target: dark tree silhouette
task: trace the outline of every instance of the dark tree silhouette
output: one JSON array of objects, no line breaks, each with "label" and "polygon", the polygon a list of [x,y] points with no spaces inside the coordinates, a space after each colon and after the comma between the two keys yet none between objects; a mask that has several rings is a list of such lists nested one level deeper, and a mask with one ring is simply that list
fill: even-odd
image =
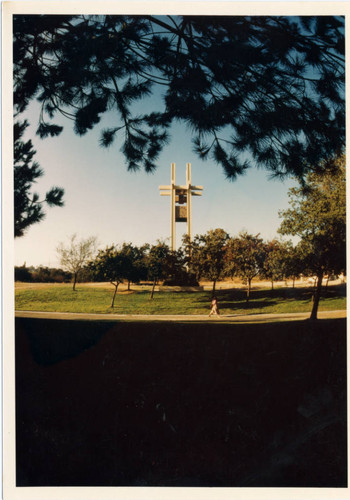
[{"label": "dark tree silhouette", "polygon": [[33,148],[31,140],[25,142],[21,139],[29,122],[24,121],[14,123],[14,229],[15,237],[23,236],[26,230],[32,225],[41,221],[45,216],[44,205],[53,206],[63,206],[63,200],[64,190],[55,186],[47,192],[44,199],[40,200],[38,194],[31,191],[33,184],[43,175],[43,171],[34,159],[36,152]]},{"label": "dark tree silhouette", "polygon": [[[344,145],[344,66],[344,18],[340,16],[283,17],[279,16],[89,16],[15,15],[14,21],[14,100],[16,113],[22,113],[34,97],[43,104],[37,132],[41,137],[58,135],[63,128],[50,121],[59,113],[73,120],[75,133],[82,135],[99,123],[103,113],[114,110],[115,124],[101,133],[101,144],[110,147],[116,137],[122,135],[122,148],[128,169],[152,171],[156,166],[158,155],[169,139],[169,128],[174,121],[180,120],[188,125],[193,135],[193,147],[201,159],[211,159],[222,166],[227,177],[232,180],[252,165],[265,168],[277,176],[294,175],[301,179],[311,170],[321,170],[327,164],[322,161],[341,151]],[[149,113],[140,114],[140,101],[156,95],[158,108]]]}]

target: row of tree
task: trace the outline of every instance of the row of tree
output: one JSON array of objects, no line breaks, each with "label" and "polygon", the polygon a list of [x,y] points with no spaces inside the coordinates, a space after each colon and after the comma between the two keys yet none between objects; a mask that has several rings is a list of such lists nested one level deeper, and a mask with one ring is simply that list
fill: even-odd
[{"label": "row of tree", "polygon": [[[71,273],[57,268],[52,268],[45,266],[41,266],[35,267],[33,266],[27,267],[25,263],[21,266],[15,266],[15,281],[25,282],[66,283],[70,282],[72,277]],[[82,281],[83,276],[79,277]]]},{"label": "row of tree", "polygon": [[115,293],[122,282],[137,283],[143,280],[150,280],[153,284],[151,295],[152,299],[155,286],[161,281],[169,285],[196,285],[200,279],[210,280],[213,284],[212,293],[214,294],[217,281],[227,278],[239,277],[247,287],[247,302],[249,298],[252,280],[257,277],[270,280],[272,284],[277,280],[290,279],[294,280],[302,271],[306,271],[302,264],[302,258],[298,251],[298,246],[294,248],[290,241],[285,242],[275,239],[269,242],[265,242],[259,236],[243,232],[237,237],[232,237],[222,229],[218,228],[201,235],[197,235],[191,243],[185,236],[182,247],[175,251],[171,251],[168,245],[161,241],[154,245],[144,245],[140,247],[135,247],[130,244],[124,244],[120,246],[112,246],[98,252],[96,257],[88,265],[89,269],[93,271],[94,281],[109,281],[115,285]]},{"label": "row of tree", "polygon": [[[129,284],[146,278],[153,281],[151,297],[153,297],[154,287],[159,280],[166,280],[170,284],[193,284],[201,278],[210,279],[213,283],[214,294],[216,281],[225,277],[239,277],[247,286],[247,301],[249,297],[252,279],[258,276],[270,280],[272,284],[278,279],[295,278],[302,273],[308,275],[315,275],[317,280],[312,317],[316,319],[323,278],[326,274],[338,274],[346,270],[346,210],[345,187],[345,155],[340,155],[328,164],[324,173],[310,173],[299,186],[289,190],[289,209],[279,212],[282,219],[279,234],[298,236],[300,241],[294,246],[290,241],[283,241],[276,239],[266,242],[258,235],[241,232],[238,237],[232,237],[222,229],[210,230],[202,235],[196,235],[192,241],[184,236],[182,248],[175,252],[171,252],[167,244],[160,241],[155,245],[144,245],[139,248],[127,243],[119,247],[115,245],[99,251],[95,257],[91,259],[92,252],[95,242],[94,238],[76,245],[73,237],[69,250],[62,246],[58,249],[61,256],[61,264],[75,274],[74,287],[77,273],[89,257],[88,267],[96,280],[107,280],[114,284],[115,288],[112,304],[113,305],[119,284],[126,280]],[[79,268],[70,267],[72,254]],[[81,258],[82,252],[86,258]]]},{"label": "row of tree", "polygon": [[197,235],[191,243],[185,236],[181,249],[173,252],[165,242],[160,241],[154,245],[145,244],[139,247],[128,243],[113,245],[98,251],[94,258],[87,260],[88,254],[92,255],[93,238],[77,241],[75,234],[71,239],[68,247],[60,246],[62,264],[66,270],[43,267],[35,268],[17,267],[15,277],[19,281],[60,282],[73,281],[73,287],[75,291],[78,275],[80,281],[109,281],[116,287],[111,306],[113,308],[119,284],[127,282],[129,291],[131,283],[138,283],[146,281],[152,281],[151,299],[153,297],[156,284],[161,281],[169,285],[197,285],[200,279],[210,280],[213,284],[212,293],[214,294],[217,281],[227,278],[240,278],[247,287],[247,301],[249,301],[252,281],[255,278],[269,280],[273,289],[274,281],[291,279],[293,283],[300,274],[313,275],[315,270],[300,244],[295,246],[289,241],[273,240],[265,242],[260,236],[242,232],[236,237],[232,237],[222,229],[218,228],[201,235]]},{"label": "row of tree", "polygon": [[[218,228],[201,235],[197,235],[191,243],[185,236],[182,247],[173,253],[165,242],[160,241],[154,245],[145,245],[138,247],[131,244],[113,245],[98,251],[96,256],[84,266],[71,261],[70,268],[74,276],[83,271],[94,281],[108,281],[115,286],[111,306],[113,308],[118,288],[121,283],[128,283],[128,290],[131,283],[138,283],[142,281],[152,281],[152,288],[150,298],[153,298],[155,286],[160,282],[170,285],[196,285],[200,279],[210,280],[213,284],[212,293],[214,294],[217,281],[227,278],[240,278],[243,284],[247,284],[247,293],[246,300],[249,301],[252,281],[255,278],[270,280],[272,288],[275,281],[291,279],[293,283],[300,274],[315,275],[316,269],[312,260],[301,242],[294,246],[290,241],[273,240],[265,242],[260,236],[242,232],[236,237],[232,237],[222,229]],[[316,287],[314,305],[316,315],[319,298]],[[327,272],[344,271],[344,268],[333,266]],[[63,266],[68,268],[67,263],[62,261]],[[74,279],[73,286],[75,290],[76,279]]]},{"label": "row of tree", "polygon": [[317,285],[315,293],[312,317],[316,318],[323,277],[327,274],[346,273],[346,210],[345,187],[345,156],[341,155],[328,164],[325,174],[312,173],[307,176],[306,182],[301,182],[300,186],[289,190],[289,209],[280,212],[282,222],[278,232],[282,235],[299,236],[299,241],[296,245],[276,238],[266,242],[258,235],[241,232],[238,237],[232,237],[222,229],[218,228],[197,236],[191,241],[185,236],[180,250],[172,252],[167,244],[161,241],[154,245],[146,244],[140,247],[131,244],[115,245],[97,251],[97,239],[92,237],[78,241],[76,235],[72,235],[69,245],[60,244],[57,249],[62,268],[73,276],[73,290],[79,274],[83,271],[94,281],[108,281],[116,287],[112,302],[113,307],[119,283],[137,283],[143,280],[151,280],[153,284],[151,295],[152,299],[156,284],[161,280],[170,285],[192,285],[197,283],[199,279],[207,279],[213,281],[213,294],[217,281],[226,277],[239,277],[247,286],[247,299],[248,301],[253,278],[258,277],[270,280],[273,286],[274,281],[284,279],[294,279],[301,274],[316,276]]}]

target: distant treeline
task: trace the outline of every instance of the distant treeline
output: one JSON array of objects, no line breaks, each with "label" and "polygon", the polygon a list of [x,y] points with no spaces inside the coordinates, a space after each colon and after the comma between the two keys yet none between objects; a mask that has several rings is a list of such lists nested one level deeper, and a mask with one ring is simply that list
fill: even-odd
[{"label": "distant treeline", "polygon": [[[68,283],[72,281],[72,273],[63,270],[59,268],[52,268],[43,266],[35,267],[31,266],[27,268],[25,264],[22,266],[15,266],[15,281],[28,282],[62,283]],[[92,280],[91,272],[87,269],[83,269],[80,275],[80,281],[85,282],[93,281]]]}]

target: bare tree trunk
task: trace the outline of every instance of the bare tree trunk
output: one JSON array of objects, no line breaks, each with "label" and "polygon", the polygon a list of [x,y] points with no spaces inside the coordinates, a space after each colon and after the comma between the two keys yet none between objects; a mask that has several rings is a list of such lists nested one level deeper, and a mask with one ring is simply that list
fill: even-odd
[{"label": "bare tree trunk", "polygon": [[212,296],[214,296],[215,295],[216,281],[215,279],[213,282]]},{"label": "bare tree trunk", "polygon": [[295,279],[296,279],[294,275],[293,277],[293,290],[295,287]]},{"label": "bare tree trunk", "polygon": [[328,273],[328,275],[325,287],[325,296],[327,296],[328,287],[329,279],[330,275]]},{"label": "bare tree trunk", "polygon": [[153,299],[154,292],[156,284],[156,279],[154,279],[152,288],[151,293],[150,300]]},{"label": "bare tree trunk", "polygon": [[77,275],[76,271],[74,274],[73,283],[73,291],[77,290],[76,289]]},{"label": "bare tree trunk", "polygon": [[319,302],[320,299],[322,286],[323,272],[320,272],[317,276],[317,283],[315,288],[314,291],[313,305],[311,314],[310,319],[315,320],[317,319],[317,314]]},{"label": "bare tree trunk", "polygon": [[132,281],[128,280],[128,286],[127,290],[130,291],[130,286],[131,282]]},{"label": "bare tree trunk", "polygon": [[119,284],[119,283],[116,284],[113,282],[110,283],[113,284],[115,287],[114,293],[112,301],[111,308],[114,308],[115,296],[116,298],[117,291]]},{"label": "bare tree trunk", "polygon": [[271,280],[271,288],[273,291],[274,287],[274,282],[275,281]]},{"label": "bare tree trunk", "polygon": [[248,304],[250,296],[251,284],[251,279],[248,279],[248,285],[247,292],[246,301]]}]

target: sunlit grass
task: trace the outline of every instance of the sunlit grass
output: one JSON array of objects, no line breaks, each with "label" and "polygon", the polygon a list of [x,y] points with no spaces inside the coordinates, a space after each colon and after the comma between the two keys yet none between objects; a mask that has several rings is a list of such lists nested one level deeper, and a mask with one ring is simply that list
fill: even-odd
[{"label": "sunlit grass", "polygon": [[[114,291],[112,285],[110,290],[91,287],[78,286],[75,292],[70,285],[65,286],[15,290],[15,310],[66,312],[91,313],[153,314],[181,314],[188,315],[205,314],[209,313],[211,292],[207,291],[195,292],[155,292],[153,300],[150,300],[150,291],[136,291],[132,293],[121,292],[117,294],[114,308],[110,308]],[[312,305],[312,288],[282,288],[273,290],[269,289],[251,291],[250,303],[246,302],[245,291],[240,289],[222,290],[217,292],[221,314],[240,314],[309,312]],[[345,285],[329,287],[323,294],[319,307],[319,311],[346,309]]]}]

